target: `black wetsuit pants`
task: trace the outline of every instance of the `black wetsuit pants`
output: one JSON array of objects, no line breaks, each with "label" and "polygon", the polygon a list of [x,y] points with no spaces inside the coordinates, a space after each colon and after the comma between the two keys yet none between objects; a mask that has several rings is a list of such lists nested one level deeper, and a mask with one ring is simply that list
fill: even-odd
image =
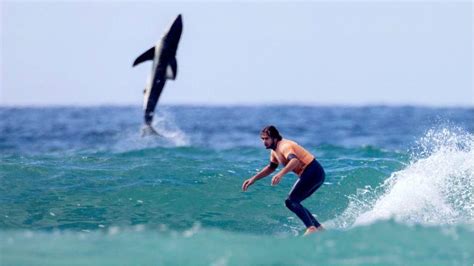
[{"label": "black wetsuit pants", "polygon": [[285,202],[286,207],[288,208],[293,212],[302,220],[306,227],[314,226],[319,227],[320,223],[314,218],[310,211],[301,205],[301,201],[305,200],[307,198],[315,192],[323,183],[325,178],[325,174],[324,170],[320,164],[314,159],[305,169],[302,174],[293,186],[290,192],[288,197]]}]

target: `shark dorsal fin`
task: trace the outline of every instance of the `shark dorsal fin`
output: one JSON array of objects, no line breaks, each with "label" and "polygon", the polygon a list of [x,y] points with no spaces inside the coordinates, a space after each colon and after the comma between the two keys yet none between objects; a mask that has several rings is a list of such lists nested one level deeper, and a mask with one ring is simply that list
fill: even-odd
[{"label": "shark dorsal fin", "polygon": [[146,51],[134,60],[133,66],[135,66],[139,64],[148,60],[153,60],[155,55],[155,47],[153,47]]},{"label": "shark dorsal fin", "polygon": [[175,57],[172,58],[174,59],[171,59],[166,69],[166,78],[169,79],[174,80],[176,79],[177,71],[177,62]]}]

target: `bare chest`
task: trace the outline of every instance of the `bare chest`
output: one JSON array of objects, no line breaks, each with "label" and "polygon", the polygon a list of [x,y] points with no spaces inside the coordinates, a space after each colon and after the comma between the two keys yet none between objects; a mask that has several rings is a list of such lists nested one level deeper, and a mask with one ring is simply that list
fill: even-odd
[{"label": "bare chest", "polygon": [[279,163],[285,165],[289,162],[288,161],[281,152],[274,152],[273,154]]}]

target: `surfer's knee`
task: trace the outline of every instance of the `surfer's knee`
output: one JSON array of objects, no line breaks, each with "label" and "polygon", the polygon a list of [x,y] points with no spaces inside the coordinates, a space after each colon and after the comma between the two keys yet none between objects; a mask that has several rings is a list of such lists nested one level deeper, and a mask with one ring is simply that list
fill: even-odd
[{"label": "surfer's knee", "polygon": [[288,209],[292,210],[296,208],[297,206],[297,202],[296,202],[292,200],[290,199],[292,198],[288,198],[285,200],[285,204]]}]

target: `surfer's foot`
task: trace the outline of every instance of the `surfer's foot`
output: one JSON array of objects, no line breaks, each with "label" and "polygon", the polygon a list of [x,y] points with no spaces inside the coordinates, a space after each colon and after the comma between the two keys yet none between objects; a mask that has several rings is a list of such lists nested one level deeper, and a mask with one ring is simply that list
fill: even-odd
[{"label": "surfer's foot", "polygon": [[307,228],[303,236],[306,236],[315,232],[318,230],[315,226],[311,226]]},{"label": "surfer's foot", "polygon": [[311,226],[307,228],[303,236],[307,236],[308,235],[319,231],[323,231],[325,229],[321,226],[317,227],[315,226]]}]

